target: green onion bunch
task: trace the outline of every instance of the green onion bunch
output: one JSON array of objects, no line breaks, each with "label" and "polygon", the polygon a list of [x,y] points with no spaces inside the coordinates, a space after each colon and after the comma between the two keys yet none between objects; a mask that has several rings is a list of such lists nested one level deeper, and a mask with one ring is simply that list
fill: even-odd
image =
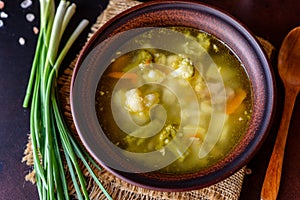
[{"label": "green onion bunch", "polygon": [[88,162],[92,163],[96,168],[101,169],[73,138],[64,120],[59,107],[57,92],[57,79],[59,67],[71,46],[88,24],[87,20],[82,20],[64,45],[60,42],[66,28],[71,18],[75,14],[76,5],[64,0],[60,0],[58,7],[56,8],[54,0],[40,0],[40,30],[28,85],[23,105],[27,109],[30,103],[30,126],[36,183],[40,199],[46,200],[61,199],[70,199],[66,178],[65,163],[71,177],[76,193],[78,199],[89,199],[89,195],[86,187],[87,183],[79,166],[79,160],[82,162],[93,178],[95,182],[101,189],[108,199],[112,199],[111,198],[91,168]]}]

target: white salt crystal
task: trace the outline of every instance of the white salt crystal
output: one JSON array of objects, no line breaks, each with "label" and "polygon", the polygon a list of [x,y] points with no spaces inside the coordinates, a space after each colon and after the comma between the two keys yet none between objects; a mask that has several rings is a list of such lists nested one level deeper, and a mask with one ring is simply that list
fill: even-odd
[{"label": "white salt crystal", "polygon": [[27,13],[29,14],[26,14],[26,19],[28,22],[32,22],[35,18],[35,15],[31,13]]},{"label": "white salt crystal", "polygon": [[22,37],[20,37],[19,40],[19,44],[23,46],[25,43],[26,42],[24,38]]},{"label": "white salt crystal", "polygon": [[26,8],[27,8],[32,5],[32,1],[30,0],[24,0],[20,5],[21,7],[25,9]]},{"label": "white salt crystal", "polygon": [[0,29],[3,25],[4,27],[4,24],[2,20],[0,18]]},{"label": "white salt crystal", "polygon": [[8,14],[2,11],[1,13],[0,11],[0,17],[3,18],[7,18],[8,16]]}]

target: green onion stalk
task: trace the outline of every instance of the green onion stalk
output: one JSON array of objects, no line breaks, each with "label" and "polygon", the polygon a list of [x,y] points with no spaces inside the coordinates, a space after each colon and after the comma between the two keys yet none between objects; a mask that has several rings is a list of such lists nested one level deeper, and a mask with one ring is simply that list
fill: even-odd
[{"label": "green onion stalk", "polygon": [[78,199],[89,199],[89,195],[87,189],[87,183],[78,162],[80,160],[91,175],[95,182],[100,188],[108,199],[112,199],[94,173],[89,163],[100,170],[100,168],[76,141],[70,132],[59,107],[57,92],[57,79],[60,66],[67,53],[75,41],[81,33],[88,25],[88,21],[84,19],[79,24],[65,44],[61,44],[61,39],[68,24],[74,14],[76,9],[76,5],[64,0],[60,1],[56,10],[54,0],[40,0],[40,31],[27,88],[24,100],[23,107],[27,109],[30,105],[30,127],[35,175],[38,192],[40,200],[65,199],[70,199],[65,172],[64,163],[66,163]]}]

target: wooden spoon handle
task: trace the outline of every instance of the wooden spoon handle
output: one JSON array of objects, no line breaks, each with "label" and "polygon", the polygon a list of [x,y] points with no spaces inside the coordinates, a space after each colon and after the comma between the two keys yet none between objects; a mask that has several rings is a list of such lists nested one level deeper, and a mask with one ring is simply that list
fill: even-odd
[{"label": "wooden spoon handle", "polygon": [[290,121],[293,111],[294,105],[298,92],[295,88],[291,87],[286,87],[285,94],[285,99],[283,113],[281,123],[278,132],[274,148],[271,157],[263,184],[261,194],[261,200],[276,200],[279,189],[284,153],[286,141],[288,133],[289,125]]}]

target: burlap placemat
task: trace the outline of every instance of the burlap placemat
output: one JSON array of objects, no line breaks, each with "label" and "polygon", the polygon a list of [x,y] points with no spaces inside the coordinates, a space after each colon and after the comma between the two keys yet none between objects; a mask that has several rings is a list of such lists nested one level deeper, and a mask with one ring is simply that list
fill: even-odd
[{"label": "burlap placemat", "polygon": [[[140,200],[157,200],[180,199],[184,199],[191,200],[196,199],[211,200],[215,199],[222,200],[237,200],[239,197],[245,173],[245,167],[228,178],[214,185],[202,189],[185,192],[163,192],[155,191],[138,187],[123,181],[111,174],[105,170],[100,171],[95,168],[94,170],[102,183],[113,199]],[[66,67],[62,75],[60,76],[58,81],[60,98],[64,113],[65,118],[70,128],[76,136],[76,130],[72,120],[70,108],[69,96],[71,77],[77,58],[67,67]],[[106,22],[114,16],[127,9],[140,3],[140,2],[129,0],[110,0],[109,4],[104,12],[98,17],[96,22],[92,27],[87,40]],[[94,182],[87,171],[82,165],[83,173],[86,178],[90,195],[90,199],[105,199],[104,195]],[[33,165],[33,161],[30,136],[24,153],[23,162],[32,167]],[[269,57],[270,57],[274,49],[270,43],[260,38],[259,39]],[[34,175],[34,171],[26,175],[25,179],[34,183],[35,182]],[[69,180],[70,195],[76,198],[74,189]]]}]

